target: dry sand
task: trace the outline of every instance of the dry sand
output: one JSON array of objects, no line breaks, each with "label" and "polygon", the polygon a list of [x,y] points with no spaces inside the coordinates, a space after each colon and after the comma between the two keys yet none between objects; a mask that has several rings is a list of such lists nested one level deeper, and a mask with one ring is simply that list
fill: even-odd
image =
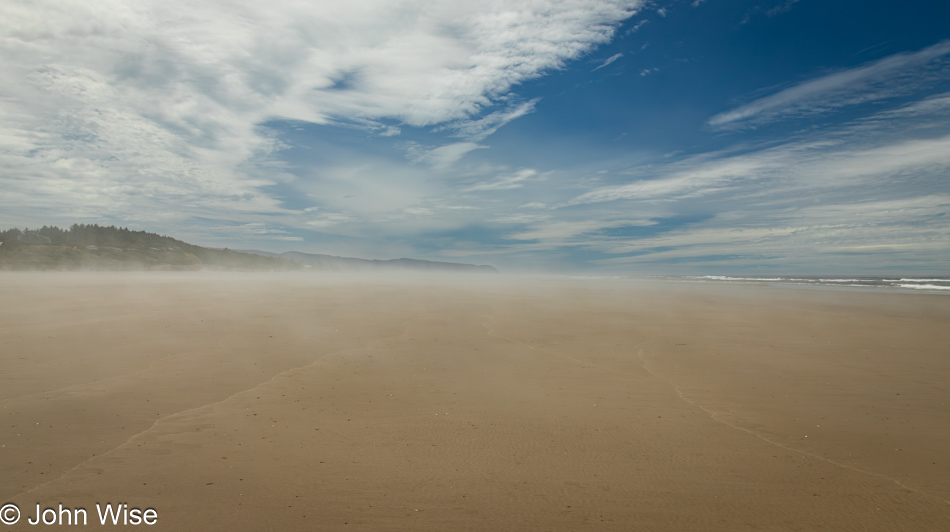
[{"label": "dry sand", "polygon": [[17,503],[24,513],[16,529],[25,529],[37,506],[86,508],[90,527],[100,528],[94,504],[110,502],[157,510],[161,530],[774,530],[947,531],[950,519],[950,296],[556,279],[459,278],[387,281],[332,276],[199,274],[49,274],[0,275],[0,503]]}]

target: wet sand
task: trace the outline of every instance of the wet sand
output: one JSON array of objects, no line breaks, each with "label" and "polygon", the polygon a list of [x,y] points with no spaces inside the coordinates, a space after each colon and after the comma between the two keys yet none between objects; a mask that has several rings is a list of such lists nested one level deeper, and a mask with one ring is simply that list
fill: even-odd
[{"label": "wet sand", "polygon": [[40,507],[86,508],[90,527],[100,527],[95,504],[120,503],[157,510],[156,530],[813,530],[950,531],[950,297],[943,295],[859,292],[624,281],[479,277],[377,280],[336,276],[186,273],[97,274],[25,273],[0,275],[0,503],[16,503],[22,511],[20,530]]}]

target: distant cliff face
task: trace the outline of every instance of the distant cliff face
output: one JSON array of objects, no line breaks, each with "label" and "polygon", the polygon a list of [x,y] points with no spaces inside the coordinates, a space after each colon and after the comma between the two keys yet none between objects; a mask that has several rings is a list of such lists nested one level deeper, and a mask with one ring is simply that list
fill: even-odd
[{"label": "distant cliff face", "polygon": [[480,273],[499,273],[497,269],[489,265],[478,265],[461,263],[441,262],[405,258],[385,260],[373,260],[307,253],[292,251],[278,254],[251,250],[240,250],[245,253],[254,253],[272,257],[276,257],[288,259],[307,265],[325,270],[348,271],[376,271],[385,270],[434,271]]}]

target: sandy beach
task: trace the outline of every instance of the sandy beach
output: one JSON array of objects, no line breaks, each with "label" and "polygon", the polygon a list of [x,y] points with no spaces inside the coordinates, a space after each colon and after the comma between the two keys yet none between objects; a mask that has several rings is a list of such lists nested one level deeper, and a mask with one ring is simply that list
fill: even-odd
[{"label": "sandy beach", "polygon": [[95,504],[121,503],[157,514],[156,530],[581,530],[708,531],[777,530],[950,531],[950,298],[945,295],[798,289],[751,286],[491,276],[382,279],[324,274],[144,273],[6,273],[0,276],[0,504],[17,504],[22,518],[12,529],[29,529],[37,508],[84,508],[91,528],[101,528]]}]

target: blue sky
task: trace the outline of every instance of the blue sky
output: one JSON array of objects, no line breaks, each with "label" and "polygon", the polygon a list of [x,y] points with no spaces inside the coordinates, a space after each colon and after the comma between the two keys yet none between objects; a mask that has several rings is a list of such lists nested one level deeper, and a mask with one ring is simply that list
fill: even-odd
[{"label": "blue sky", "polygon": [[950,261],[950,4],[931,1],[712,0],[647,2],[586,0],[464,3],[429,0],[329,2],[255,1],[73,2],[8,0],[0,6],[0,187],[0,226],[85,223],[115,224],[164,233],[203,245],[276,251],[295,250],[372,258],[407,257],[492,264],[504,270],[625,274],[812,273],[949,273]]}]

